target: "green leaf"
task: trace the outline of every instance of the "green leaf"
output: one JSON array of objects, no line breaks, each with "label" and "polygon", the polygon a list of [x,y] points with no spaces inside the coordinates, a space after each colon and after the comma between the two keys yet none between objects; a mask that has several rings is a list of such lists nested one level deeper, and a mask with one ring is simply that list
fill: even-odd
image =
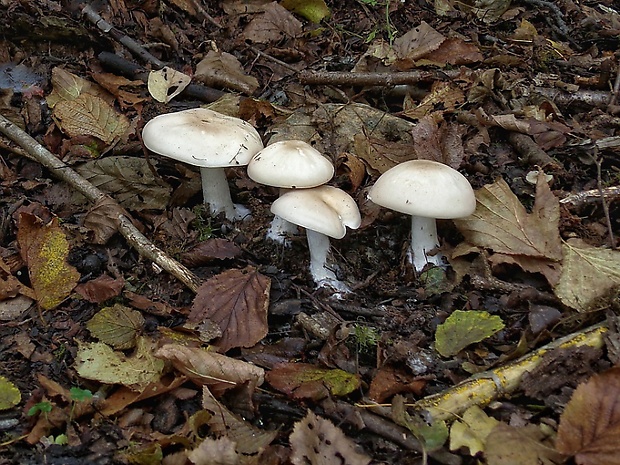
[{"label": "green leaf", "polygon": [[487,311],[467,311],[455,310],[445,321],[444,323],[438,326],[435,339],[435,346],[438,353],[445,357],[448,357],[456,354],[469,345],[481,341],[486,338],[491,336],[500,330],[504,328],[504,324],[499,316],[490,315]]},{"label": "green leaf", "polygon": [[87,327],[92,336],[109,345],[117,349],[125,350],[134,347],[138,332],[143,328],[145,321],[141,313],[135,310],[120,304],[116,304],[112,307],[106,307],[102,309],[88,321]]},{"label": "green leaf", "polygon": [[39,412],[43,413],[47,413],[51,412],[52,408],[52,404],[50,402],[44,401],[43,402],[39,402],[37,403],[28,410],[27,415],[28,416],[33,416],[37,414]]},{"label": "green leaf", "polygon": [[314,23],[318,23],[332,14],[329,8],[323,0],[283,0],[280,5],[292,12],[297,14]]},{"label": "green leaf", "polygon": [[72,387],[70,390],[70,394],[71,400],[78,402],[82,402],[90,400],[93,396],[92,392],[86,389],[81,389],[76,387]]},{"label": "green leaf", "polygon": [[0,410],[6,410],[11,408],[17,405],[21,400],[21,394],[18,388],[14,384],[4,377],[0,375]]},{"label": "green leaf", "polygon": [[446,441],[449,434],[447,424],[442,420],[434,420],[429,423],[427,418],[421,413],[417,411],[414,415],[408,414],[404,397],[400,395],[396,395],[392,402],[392,410],[391,414],[395,423],[408,429],[423,444],[426,451],[433,451],[441,448]]}]

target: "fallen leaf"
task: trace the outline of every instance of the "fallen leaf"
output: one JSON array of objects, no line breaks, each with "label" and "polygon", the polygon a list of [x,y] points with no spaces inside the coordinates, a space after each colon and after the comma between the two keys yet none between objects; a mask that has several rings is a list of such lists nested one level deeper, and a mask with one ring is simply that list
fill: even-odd
[{"label": "fallen leaf", "polygon": [[255,43],[263,43],[276,42],[288,38],[293,38],[299,36],[303,31],[302,23],[298,20],[285,8],[276,2],[272,2],[265,6],[263,15],[256,15],[244,30],[243,35],[246,40]]},{"label": "fallen leaf", "polygon": [[269,301],[270,279],[261,274],[254,268],[249,266],[244,269],[231,269],[223,272],[209,279],[201,285],[194,300],[188,319],[190,323],[200,323],[207,318],[220,326],[222,335],[217,342],[218,347],[223,353],[234,347],[251,347],[265,337],[268,331],[267,314]]},{"label": "fallen leaf", "polygon": [[264,380],[264,370],[252,364],[211,351],[195,347],[191,347],[175,344],[167,344],[156,351],[155,356],[171,362],[175,369],[182,373],[197,384],[211,386],[211,389],[220,392],[246,382],[250,382],[260,386]]},{"label": "fallen leaf", "polygon": [[172,188],[153,172],[158,167],[155,161],[139,157],[117,156],[111,156],[85,163],[76,168],[77,172],[95,186],[114,197],[123,208],[136,211],[151,210],[160,210],[166,208],[170,199]]},{"label": "fallen leaf", "polygon": [[593,302],[609,293],[612,289],[620,287],[620,251],[594,247],[588,245],[579,239],[571,239],[563,244],[564,256],[562,270],[558,283],[554,288],[554,293],[564,304],[579,311],[587,311]]},{"label": "fallen leaf", "polygon": [[0,410],[6,410],[10,409],[19,404],[21,400],[21,394],[18,388],[10,381],[3,376],[0,376]]},{"label": "fallen leaf", "polygon": [[225,436],[234,442],[237,452],[244,454],[253,454],[258,452],[268,446],[278,435],[278,431],[266,431],[255,427],[230,411],[216,399],[206,386],[203,389],[203,408],[212,413],[211,417],[207,422],[211,432],[221,437]]},{"label": "fallen leaf", "polygon": [[465,411],[460,419],[453,422],[450,429],[450,450],[456,451],[462,447],[467,447],[470,456],[475,456],[480,452],[484,451],[486,439],[495,426],[499,425],[499,421],[489,416],[478,406],[472,406]]},{"label": "fallen leaf", "polygon": [[75,99],[83,93],[89,93],[93,95],[101,94],[96,85],[82,78],[59,67],[54,67],[51,73],[51,82],[53,89],[51,93],[46,97],[46,102],[51,109],[60,101],[70,101]]},{"label": "fallen leaf", "polygon": [[553,449],[541,442],[546,437],[537,426],[532,424],[522,428],[513,427],[500,422],[490,433],[486,439],[484,455],[488,465],[530,465],[534,464],[551,465],[564,463],[564,457]]},{"label": "fallen leaf", "polygon": [[413,151],[415,152],[417,159],[423,159],[435,161],[445,164],[455,169],[459,168],[465,155],[461,139],[459,125],[443,123],[440,127],[432,116],[425,116],[416,124],[412,130],[413,144]]},{"label": "fallen leaf", "polygon": [[129,215],[115,200],[107,195],[96,202],[88,211],[84,220],[84,227],[93,232],[92,242],[96,244],[104,244],[118,231],[118,219],[121,214],[129,218]]},{"label": "fallen leaf", "polygon": [[620,444],[617,439],[620,434],[620,367],[614,367],[602,373],[594,375],[585,383],[579,385],[575,390],[570,400],[561,416],[556,443],[556,449],[563,454],[574,456],[576,464],[583,465],[615,465],[620,464]]},{"label": "fallen leaf", "polygon": [[478,47],[472,43],[466,42],[462,39],[457,37],[449,37],[441,43],[438,49],[425,56],[423,60],[431,63],[445,66],[447,64],[455,66],[466,65],[481,62],[484,58]]},{"label": "fallen leaf", "polygon": [[115,279],[107,275],[102,275],[77,286],[76,286],[75,291],[88,301],[92,303],[102,303],[115,297],[119,296],[125,284],[124,279],[120,278]]},{"label": "fallen leaf", "polygon": [[396,395],[392,401],[391,416],[395,423],[408,429],[417,438],[422,442],[426,451],[432,451],[440,449],[448,438],[449,432],[445,421],[427,418],[423,412],[416,412],[413,414],[408,414],[405,398],[400,395]]},{"label": "fallen leaf", "polygon": [[280,5],[289,10],[316,24],[320,23],[324,19],[330,16],[331,12],[329,8],[323,0],[282,0]]},{"label": "fallen leaf", "polygon": [[432,86],[430,93],[422,99],[417,106],[410,108],[405,108],[403,113],[408,117],[412,119],[419,119],[429,115],[442,115],[447,112],[451,112],[455,110],[457,106],[462,104],[465,100],[464,93],[455,85],[449,82],[436,81]]},{"label": "fallen leaf", "polygon": [[99,72],[91,73],[92,78],[100,85],[114,95],[122,108],[127,108],[147,100],[148,98],[140,93],[144,84],[142,80],[130,80],[125,77],[111,73]]},{"label": "fallen leaf", "polygon": [[155,357],[153,353],[153,342],[141,336],[137,338],[137,346],[131,355],[126,355],[120,351],[116,351],[106,344],[102,343],[79,343],[75,361],[75,369],[81,377],[107,384],[120,384],[137,391],[143,391],[150,383],[155,382],[160,378],[165,362]]},{"label": "fallen leaf", "polygon": [[224,436],[217,439],[206,438],[195,448],[187,453],[188,458],[194,465],[237,465],[241,463],[241,458],[235,448],[235,443],[229,437]]},{"label": "fallen leaf", "polygon": [[61,100],[54,107],[52,115],[56,123],[63,132],[71,137],[86,135],[93,136],[110,145],[119,140],[130,129],[130,123],[126,116],[118,112],[102,98],[89,94],[84,93],[72,100]]},{"label": "fallen leaf", "polygon": [[151,70],[148,76],[147,85],[150,95],[159,102],[168,103],[175,97],[185,90],[186,87],[190,84],[191,80],[190,76],[166,66],[159,70]]},{"label": "fallen leaf", "polygon": [[474,12],[478,18],[487,23],[491,23],[497,21],[509,8],[512,0],[476,0],[474,4],[475,5]]},{"label": "fallen leaf", "polygon": [[76,285],[80,277],[79,272],[66,261],[69,251],[69,244],[57,218],[53,218],[48,224],[44,224],[33,214],[22,212],[19,216],[17,237],[22,258],[27,265],[32,286],[37,300],[42,309],[47,310],[54,308],[67,298]]},{"label": "fallen leaf", "polygon": [[455,310],[444,322],[437,327],[435,338],[435,347],[438,353],[445,357],[455,355],[469,345],[483,340],[491,336],[500,330],[504,328],[504,324],[499,316],[495,315],[491,315],[485,311],[477,311],[471,310],[467,311]]},{"label": "fallen leaf", "polygon": [[116,304],[111,307],[104,307],[91,318],[87,323],[87,328],[93,337],[104,343],[121,350],[129,349],[135,346],[137,336],[144,326],[145,321],[141,313],[135,310],[120,304]]},{"label": "fallen leaf", "polygon": [[195,79],[209,86],[219,88],[226,88],[242,92],[248,95],[252,95],[259,86],[258,80],[254,77],[247,74],[239,61],[235,56],[227,52],[210,50],[207,54],[196,66]]},{"label": "fallen leaf", "polygon": [[241,248],[233,242],[224,238],[211,238],[197,244],[197,245],[182,254],[181,259],[182,263],[191,268],[195,267],[204,266],[216,260],[232,259],[238,257],[242,252]]},{"label": "fallen leaf", "polygon": [[501,179],[476,191],[477,206],[475,212],[468,217],[453,221],[470,244],[508,255],[522,255],[543,258],[553,261],[562,260],[562,247],[558,229],[559,219],[559,202],[550,190],[542,172],[538,178],[535,201],[532,213],[528,213],[505,181]]},{"label": "fallen leaf", "polygon": [[382,403],[387,399],[395,394],[403,392],[411,392],[417,395],[421,395],[423,390],[427,383],[427,380],[418,379],[414,379],[414,376],[404,370],[395,368],[390,366],[381,366],[371,381],[368,393],[368,398],[378,403]]},{"label": "fallen leaf", "polygon": [[427,55],[431,52],[438,49],[442,43],[446,40],[446,37],[434,29],[427,23],[422,21],[420,25],[412,29],[394,41],[393,47],[398,58],[397,65],[400,70],[410,69],[415,66],[415,61]]},{"label": "fallen leaf", "polygon": [[360,377],[339,369],[333,369],[321,368],[311,364],[301,363],[282,363],[277,365],[266,374],[266,380],[276,389],[296,399],[309,398],[315,400],[320,400],[330,395],[335,396],[346,396],[360,387]]},{"label": "fallen leaf", "polygon": [[289,441],[292,449],[291,462],[295,465],[331,465],[335,464],[358,465],[367,465],[371,462],[371,458],[357,451],[354,442],[345,435],[342,430],[333,425],[329,420],[317,416],[309,409],[306,417],[302,420],[295,423],[293,431],[289,437]]}]

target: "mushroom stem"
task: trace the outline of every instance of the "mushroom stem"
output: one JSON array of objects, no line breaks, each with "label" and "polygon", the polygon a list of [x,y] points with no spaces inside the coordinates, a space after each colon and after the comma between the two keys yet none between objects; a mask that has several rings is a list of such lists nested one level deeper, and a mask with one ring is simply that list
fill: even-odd
[{"label": "mushroom stem", "polygon": [[326,267],[327,258],[330,247],[330,241],[328,235],[308,229],[306,229],[306,233],[310,256],[310,272],[314,281],[318,284],[324,281],[338,281],[334,272]]},{"label": "mushroom stem", "polygon": [[296,225],[288,221],[277,215],[275,215],[267,232],[266,237],[271,240],[278,243],[282,244],[287,247],[290,246],[290,242],[287,238],[294,235],[298,234],[298,229]]},{"label": "mushroom stem", "polygon": [[243,207],[233,204],[224,168],[216,168],[200,167],[203,195],[204,203],[208,204],[212,217],[220,213],[224,212],[227,219],[231,221],[240,220],[248,215],[249,211]]},{"label": "mushroom stem", "polygon": [[444,266],[443,257],[439,252],[432,255],[427,254],[440,246],[437,235],[436,219],[432,218],[417,216],[411,216],[411,242],[408,259],[413,264],[415,271],[421,271],[428,262],[437,266]]}]

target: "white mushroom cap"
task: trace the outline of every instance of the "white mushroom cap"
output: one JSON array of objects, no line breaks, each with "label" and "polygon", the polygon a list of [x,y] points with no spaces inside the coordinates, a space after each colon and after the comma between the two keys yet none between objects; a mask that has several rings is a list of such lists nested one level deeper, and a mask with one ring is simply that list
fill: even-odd
[{"label": "white mushroom cap", "polygon": [[476,209],[476,199],[472,188],[468,180],[459,172],[444,164],[427,160],[413,160],[398,164],[381,175],[370,190],[368,196],[372,202],[387,208],[414,216],[442,219],[450,219],[459,218],[471,215]]},{"label": "white mushroom cap", "polygon": [[263,148],[262,140],[254,127],[245,121],[204,108],[197,108],[159,115],[148,122],[144,127],[142,134],[144,144],[151,151],[194,166],[216,168],[247,165],[253,155]]},{"label": "white mushroom cap", "polygon": [[290,190],[275,200],[271,207],[272,213],[292,223],[310,230],[318,232],[337,239],[344,237],[346,233],[346,227],[357,229],[361,223],[361,216],[357,205],[352,197],[340,189],[330,186],[320,186],[315,188]]},{"label": "white mushroom cap", "polygon": [[288,140],[272,143],[254,155],[248,165],[247,172],[249,177],[258,183],[281,188],[309,188],[321,185],[329,181],[334,176],[334,166],[330,161],[308,143],[298,140]]}]

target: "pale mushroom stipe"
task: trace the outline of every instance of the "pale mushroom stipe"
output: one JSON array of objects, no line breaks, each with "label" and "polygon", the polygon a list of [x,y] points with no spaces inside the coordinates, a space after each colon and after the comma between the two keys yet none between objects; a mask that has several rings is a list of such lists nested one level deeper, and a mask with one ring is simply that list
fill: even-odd
[{"label": "pale mushroom stipe", "polygon": [[[311,188],[327,183],[334,176],[334,165],[318,151],[309,144],[300,140],[287,140],[276,142],[266,147],[254,155],[248,164],[247,171],[249,177],[256,182],[266,185],[280,188],[280,195],[284,194],[288,189]],[[275,215],[266,236],[269,239],[284,245],[290,245],[286,238],[297,233],[297,226],[283,219],[280,215]]]},{"label": "pale mushroom stipe", "polygon": [[411,242],[409,252],[409,259],[416,271],[421,271],[428,263],[440,266],[445,266],[442,254],[438,252],[439,242],[437,235],[436,219],[452,219],[470,216],[476,209],[476,198],[469,181],[459,172],[444,164],[427,160],[413,160],[398,164],[381,175],[370,189],[368,196],[371,201],[381,206],[403,213],[411,215]]},{"label": "pale mushroom stipe", "polygon": [[318,286],[327,286],[341,293],[345,293],[350,291],[347,285],[339,280],[333,270],[328,267],[327,260],[330,247],[329,237],[340,239],[344,237],[348,228],[357,229],[361,223],[361,216],[355,200],[345,192],[335,187],[325,185],[313,188],[289,190],[272,203],[271,212],[292,223],[306,229],[306,233],[310,256],[310,272],[313,279]]},{"label": "pale mushroom stipe", "polygon": [[249,215],[247,208],[233,204],[224,168],[247,165],[253,155],[263,148],[262,140],[254,127],[245,121],[204,108],[196,108],[157,116],[148,122],[143,128],[142,135],[144,145],[153,152],[200,168],[204,201],[208,206],[213,217],[223,211],[228,220],[239,220]]}]

